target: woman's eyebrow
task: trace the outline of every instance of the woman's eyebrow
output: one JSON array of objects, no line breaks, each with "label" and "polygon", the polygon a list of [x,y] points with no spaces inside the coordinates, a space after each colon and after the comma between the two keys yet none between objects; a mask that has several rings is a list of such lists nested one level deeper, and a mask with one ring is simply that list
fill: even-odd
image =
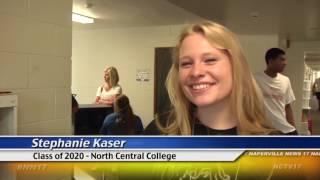
[{"label": "woman's eyebrow", "polygon": [[208,53],[203,53],[202,56],[210,56],[214,54],[212,53],[206,52]]},{"label": "woman's eyebrow", "polygon": [[179,57],[179,60],[186,59],[190,59],[192,58],[188,55],[184,55],[184,56]]}]

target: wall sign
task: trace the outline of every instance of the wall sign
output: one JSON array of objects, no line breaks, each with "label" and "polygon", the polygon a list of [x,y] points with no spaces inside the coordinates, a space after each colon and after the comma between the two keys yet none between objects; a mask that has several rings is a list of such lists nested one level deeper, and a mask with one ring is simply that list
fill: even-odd
[{"label": "wall sign", "polygon": [[150,69],[137,69],[136,74],[136,81],[144,82],[148,82],[150,79]]}]

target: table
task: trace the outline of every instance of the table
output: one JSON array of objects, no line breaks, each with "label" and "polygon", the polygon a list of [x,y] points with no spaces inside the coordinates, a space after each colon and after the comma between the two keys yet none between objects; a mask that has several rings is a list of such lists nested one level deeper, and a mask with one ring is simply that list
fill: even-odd
[{"label": "table", "polygon": [[111,106],[102,105],[98,104],[81,104],[80,103],[78,112],[75,114],[74,129],[74,134],[77,135],[99,135],[99,131],[101,127],[106,116],[112,113],[113,113],[113,107]]}]

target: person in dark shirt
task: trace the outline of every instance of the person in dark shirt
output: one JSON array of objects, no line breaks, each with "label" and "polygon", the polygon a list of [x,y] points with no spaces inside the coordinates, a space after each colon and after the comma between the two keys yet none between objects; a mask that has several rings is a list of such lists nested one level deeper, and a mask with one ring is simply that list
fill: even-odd
[{"label": "person in dark shirt", "polygon": [[191,25],[183,30],[181,34],[173,55],[174,59],[166,81],[167,90],[173,108],[172,111],[165,115],[160,115],[146,128],[145,135],[152,135],[165,134],[170,135],[208,135],[219,134],[223,135],[227,134],[232,135],[269,134],[275,130],[270,127],[265,118],[262,94],[255,81],[247,63],[238,40],[232,32],[222,25],[208,21],[203,22]]},{"label": "person in dark shirt", "polygon": [[130,105],[129,99],[126,95],[122,94],[116,98],[114,105],[114,113],[110,114],[106,117],[100,130],[100,134],[107,135],[135,135],[142,134],[144,129],[143,128],[141,118],[134,114]]}]

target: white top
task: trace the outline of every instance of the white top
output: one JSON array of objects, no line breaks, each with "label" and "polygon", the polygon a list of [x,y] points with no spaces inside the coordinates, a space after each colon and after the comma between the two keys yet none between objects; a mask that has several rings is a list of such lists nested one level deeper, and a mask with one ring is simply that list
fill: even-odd
[{"label": "white top", "polygon": [[294,131],[295,127],[290,124],[286,119],[285,106],[293,102],[295,98],[291,85],[289,78],[279,73],[277,75],[274,79],[263,72],[255,74],[256,80],[261,89],[264,96],[264,102],[266,110],[266,115],[268,120],[272,123],[273,127],[283,132],[284,133],[288,133]]},{"label": "white top", "polygon": [[118,95],[122,93],[122,88],[118,85],[114,86],[112,88],[107,91],[106,92],[105,88],[102,87],[104,86],[99,86],[96,93],[96,96],[98,96],[102,99],[108,99],[113,96],[116,95]]}]

